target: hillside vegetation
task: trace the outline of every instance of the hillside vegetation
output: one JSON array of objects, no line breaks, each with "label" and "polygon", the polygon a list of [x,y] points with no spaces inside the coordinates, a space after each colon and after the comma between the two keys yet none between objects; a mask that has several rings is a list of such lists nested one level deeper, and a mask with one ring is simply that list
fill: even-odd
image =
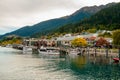
[{"label": "hillside vegetation", "polygon": [[92,28],[99,30],[99,29],[102,30],[111,30],[120,29],[120,3],[117,4],[112,6],[111,6],[107,8],[105,8],[101,10],[94,15],[89,18],[83,20],[77,23],[68,24],[61,27],[55,31],[53,32],[58,33],[73,33],[82,32],[83,30],[94,29]]}]

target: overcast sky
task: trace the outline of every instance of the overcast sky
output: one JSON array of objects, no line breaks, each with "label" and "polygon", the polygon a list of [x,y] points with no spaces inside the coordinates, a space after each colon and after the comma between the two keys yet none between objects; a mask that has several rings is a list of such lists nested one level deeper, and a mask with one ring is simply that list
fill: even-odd
[{"label": "overcast sky", "polygon": [[113,2],[120,2],[120,0],[0,0],[0,34],[4,34],[5,33],[10,32],[17,29],[27,25],[32,25],[42,21],[54,18],[57,18],[71,14],[82,7],[86,6],[90,6],[97,5],[105,4]]}]

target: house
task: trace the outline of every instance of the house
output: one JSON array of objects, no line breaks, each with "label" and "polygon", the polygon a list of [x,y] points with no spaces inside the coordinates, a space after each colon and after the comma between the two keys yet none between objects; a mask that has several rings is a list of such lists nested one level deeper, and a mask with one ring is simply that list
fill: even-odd
[{"label": "house", "polygon": [[79,37],[86,39],[89,45],[90,44],[92,43],[93,45],[93,41],[95,39],[91,39],[94,37],[96,40],[96,37],[99,35],[95,33],[95,34],[90,33],[92,34],[90,34],[86,34],[80,35],[72,36],[69,34],[70,35],[67,34],[61,37],[59,37],[56,39],[58,47],[59,46],[63,45],[66,46],[71,46],[71,41],[75,39],[76,38],[81,38]]}]

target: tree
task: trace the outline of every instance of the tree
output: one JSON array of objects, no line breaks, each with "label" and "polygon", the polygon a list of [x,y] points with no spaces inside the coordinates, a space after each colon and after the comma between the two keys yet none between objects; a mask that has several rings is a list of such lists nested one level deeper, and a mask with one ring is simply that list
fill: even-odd
[{"label": "tree", "polygon": [[108,41],[101,37],[101,38],[96,41],[96,46],[108,46],[109,44],[109,42]]},{"label": "tree", "polygon": [[77,47],[87,46],[87,41],[83,38],[75,38],[75,39],[71,41],[71,45]]},{"label": "tree", "polygon": [[113,43],[116,45],[120,45],[120,28],[119,30],[115,30],[113,33]]},{"label": "tree", "polygon": [[88,29],[87,32],[92,33],[96,33],[97,30],[94,28],[92,29]]},{"label": "tree", "polygon": [[106,32],[102,34],[97,35],[100,37],[106,37],[111,38],[112,36],[113,35],[109,32]]}]

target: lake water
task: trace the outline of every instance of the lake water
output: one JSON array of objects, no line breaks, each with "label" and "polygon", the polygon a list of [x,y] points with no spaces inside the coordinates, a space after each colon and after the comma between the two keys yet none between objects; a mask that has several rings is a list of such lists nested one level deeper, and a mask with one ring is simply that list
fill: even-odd
[{"label": "lake water", "polygon": [[111,58],[101,57],[96,57],[98,58],[86,56],[65,56],[65,58],[61,58],[48,56],[47,57],[38,55],[26,54],[22,54],[22,52],[20,51],[8,48],[4,48],[0,47],[0,80],[120,80],[120,65],[116,63],[113,62]]}]

